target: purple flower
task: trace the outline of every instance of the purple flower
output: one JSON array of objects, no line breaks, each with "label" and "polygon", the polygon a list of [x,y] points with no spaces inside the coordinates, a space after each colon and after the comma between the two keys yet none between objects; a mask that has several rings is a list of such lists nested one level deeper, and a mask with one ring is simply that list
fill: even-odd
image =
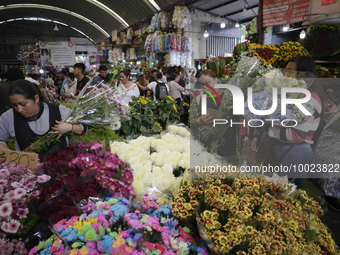
[{"label": "purple flower", "polygon": [[39,183],[44,183],[50,180],[51,177],[47,175],[43,174],[44,175],[38,176],[37,181]]},{"label": "purple flower", "polygon": [[5,203],[1,205],[0,208],[0,215],[1,217],[5,217],[10,216],[11,212],[12,214],[13,207],[12,209],[12,204],[10,203]]},{"label": "purple flower", "polygon": [[23,197],[25,194],[26,196],[26,190],[22,188],[18,188],[14,190],[15,197],[13,198],[18,199],[19,199]]},{"label": "purple flower", "polygon": [[6,169],[1,169],[0,172],[0,178],[4,178],[8,176],[9,175],[10,175],[9,171]]},{"label": "purple flower", "polygon": [[96,142],[92,143],[92,144],[90,148],[91,151],[99,151],[103,150],[103,145],[97,142]]},{"label": "purple flower", "polygon": [[12,233],[16,233],[18,229],[20,226],[20,225],[19,221],[15,220],[11,220],[8,224],[10,226],[8,226],[9,228],[7,232]]},{"label": "purple flower", "polygon": [[24,208],[19,208],[17,214],[16,212],[17,215],[20,219],[25,218],[29,211],[28,208],[22,209]]}]

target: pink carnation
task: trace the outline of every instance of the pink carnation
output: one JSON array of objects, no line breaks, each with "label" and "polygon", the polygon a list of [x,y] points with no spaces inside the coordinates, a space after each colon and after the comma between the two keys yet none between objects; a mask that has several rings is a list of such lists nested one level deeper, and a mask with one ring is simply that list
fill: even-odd
[{"label": "pink carnation", "polygon": [[20,219],[25,218],[29,211],[28,208],[22,209],[24,208],[19,208],[17,214],[17,215]]},{"label": "pink carnation", "polygon": [[0,208],[0,217],[5,217],[10,216],[11,212],[12,214],[13,207],[12,209],[12,204],[10,203],[5,203],[1,205]]},{"label": "pink carnation", "polygon": [[18,188],[14,190],[15,197],[13,198],[18,199],[19,199],[23,197],[25,194],[26,196],[26,190],[22,188]]},{"label": "pink carnation", "polygon": [[14,182],[10,185],[14,188],[21,188],[24,186],[20,183],[18,182]]},{"label": "pink carnation", "polygon": [[37,181],[39,183],[44,183],[50,180],[51,177],[47,175],[43,174],[44,175],[38,176]]},{"label": "pink carnation", "polygon": [[17,232],[19,227],[20,227],[20,222],[16,220],[12,220],[7,224],[9,224],[9,228],[8,232],[12,233],[16,233]]},{"label": "pink carnation", "polygon": [[0,172],[0,177],[3,178],[8,177],[6,176],[10,175],[9,171],[5,169],[1,169]]},{"label": "pink carnation", "polygon": [[35,191],[31,193],[31,196],[35,197],[39,195],[41,193],[39,191]]}]

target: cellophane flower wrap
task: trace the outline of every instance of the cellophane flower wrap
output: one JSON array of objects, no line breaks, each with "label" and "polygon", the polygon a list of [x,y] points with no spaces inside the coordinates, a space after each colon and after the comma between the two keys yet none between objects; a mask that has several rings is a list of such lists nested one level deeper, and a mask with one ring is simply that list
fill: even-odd
[{"label": "cellophane flower wrap", "polygon": [[[116,91],[106,84],[100,83],[92,86],[90,81],[82,90],[72,108],[68,118],[64,120],[64,122],[74,124],[84,124],[89,127],[100,128],[108,128],[112,130],[118,130],[121,126],[121,121],[129,118],[125,114],[125,109],[120,96]],[[25,149],[26,152],[34,152],[37,147],[40,147],[54,139],[59,135],[56,134],[48,134],[47,137],[43,136],[41,137],[35,142]]]},{"label": "cellophane flower wrap", "polygon": [[[263,120],[268,119],[275,119],[279,121],[274,122],[274,125],[280,125],[280,121],[287,119],[293,119],[300,123],[305,122],[310,116],[306,115],[300,111],[300,109],[293,104],[286,104],[286,115],[281,115],[281,92],[282,88],[302,88],[307,89],[314,81],[313,74],[305,72],[300,72],[285,70],[285,72],[293,72],[298,78],[286,77],[283,75],[282,70],[274,69],[273,70],[265,74],[262,78],[258,79],[252,87],[252,101],[253,107],[257,110],[267,110],[272,108],[273,100],[273,92],[272,88],[277,88],[278,90],[277,95],[278,99],[276,107],[274,112],[268,115],[256,115],[249,110],[248,102],[245,103],[245,115],[246,120],[257,119]],[[315,98],[311,97],[309,101],[302,105],[312,114],[320,107],[320,103]],[[295,99],[304,97],[304,95],[300,93],[287,93],[287,99]]]},{"label": "cellophane flower wrap", "polygon": [[148,137],[144,136],[125,142],[115,142],[111,143],[111,152],[116,154],[122,160],[130,165],[134,172],[134,179],[133,186],[137,196],[149,192],[149,188],[160,193],[175,194],[180,185],[183,180],[190,182],[190,176],[188,170],[190,166],[190,133],[186,128],[173,125],[169,125],[167,131],[159,135]]},{"label": "cellophane flower wrap", "polygon": [[216,254],[301,254],[305,252],[309,254],[338,254],[338,250],[331,236],[326,227],[319,218],[323,213],[319,204],[302,190],[293,192],[289,185],[283,184],[277,185],[267,179],[248,176],[247,177],[239,175],[233,176],[237,178],[215,179],[211,178],[199,179],[194,184],[182,186],[172,204],[173,214],[185,220],[191,217],[196,217],[201,236],[210,243],[209,247]]},{"label": "cellophane flower wrap", "polygon": [[138,255],[157,254],[173,255],[178,254],[201,254],[208,255],[207,250],[199,246],[199,238],[192,235],[192,231],[188,228],[180,225],[178,221],[172,215],[168,201],[145,194],[142,201],[138,203],[137,208],[132,209],[129,201],[123,197],[117,199],[110,197],[98,202],[85,205],[81,215],[62,220],[53,225],[55,235],[53,235],[47,240],[41,243],[30,251],[28,255],[41,254],[87,254],[91,255],[102,254],[111,254],[115,255],[126,254]]}]

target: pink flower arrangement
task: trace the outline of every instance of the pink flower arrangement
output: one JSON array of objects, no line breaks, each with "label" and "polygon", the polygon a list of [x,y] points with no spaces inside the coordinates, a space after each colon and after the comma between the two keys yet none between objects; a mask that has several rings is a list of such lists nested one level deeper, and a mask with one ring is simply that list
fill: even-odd
[{"label": "pink flower arrangement", "polygon": [[[0,173],[0,229],[5,232],[10,233],[15,233],[25,230],[24,226],[21,225],[20,220],[26,218],[29,212],[27,205],[31,198],[40,194],[37,188],[37,183],[44,183],[50,180],[50,177],[46,175],[36,176],[32,171],[21,165],[17,166],[5,163],[0,165],[1,168]],[[1,241],[0,246],[1,248]]]},{"label": "pink flower arrangement", "polygon": [[133,170],[129,168],[127,164],[117,157],[117,155],[107,152],[103,152],[103,147],[100,143],[96,142],[90,146],[86,149],[91,153],[81,154],[79,155],[70,162],[69,163],[69,167],[74,169],[75,168],[82,169],[81,176],[85,179],[91,179],[91,177],[95,177],[95,179],[99,184],[103,188],[108,190],[112,196],[117,197],[135,197],[135,193],[132,185],[133,179]]}]

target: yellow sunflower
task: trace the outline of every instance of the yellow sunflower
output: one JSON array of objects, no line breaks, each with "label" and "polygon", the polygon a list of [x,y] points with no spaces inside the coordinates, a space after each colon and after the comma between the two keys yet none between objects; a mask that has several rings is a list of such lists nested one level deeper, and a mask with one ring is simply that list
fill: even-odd
[{"label": "yellow sunflower", "polygon": [[313,27],[312,25],[310,28],[311,31],[314,31],[315,29],[314,25]]},{"label": "yellow sunflower", "polygon": [[292,46],[292,50],[296,51],[295,50],[298,48],[296,46]]},{"label": "yellow sunflower", "polygon": [[287,45],[286,46],[290,44],[288,42],[284,42],[283,45]]},{"label": "yellow sunflower", "polygon": [[300,46],[300,43],[299,42],[295,42],[296,47],[297,46]]},{"label": "yellow sunflower", "polygon": [[333,93],[333,90],[331,89],[327,89],[328,94],[329,93]]},{"label": "yellow sunflower", "polygon": [[286,56],[288,54],[285,52],[281,52],[282,57],[283,56]]},{"label": "yellow sunflower", "polygon": [[322,27],[323,30],[327,30],[328,26],[324,25]]},{"label": "yellow sunflower", "polygon": [[284,46],[280,46],[281,51],[282,50],[286,50],[286,47]]},{"label": "yellow sunflower", "polygon": [[335,28],[331,26],[328,28],[328,29],[332,31],[336,29]]},{"label": "yellow sunflower", "polygon": [[288,60],[288,58],[284,58],[284,62],[287,62]]},{"label": "yellow sunflower", "polygon": [[295,43],[291,41],[289,41],[289,44],[294,45]]},{"label": "yellow sunflower", "polygon": [[272,56],[276,59],[280,56],[277,55]]},{"label": "yellow sunflower", "polygon": [[279,54],[279,50],[277,50],[276,49],[275,54]]},{"label": "yellow sunflower", "polygon": [[282,57],[280,55],[278,58],[278,61],[281,61],[282,59]]},{"label": "yellow sunflower", "polygon": [[256,52],[253,50],[251,50],[251,54],[254,54]]},{"label": "yellow sunflower", "polygon": [[254,53],[253,56],[258,57],[259,56],[258,53]]},{"label": "yellow sunflower", "polygon": [[321,25],[317,25],[316,28],[317,29],[321,29],[323,27]]},{"label": "yellow sunflower", "polygon": [[294,55],[292,56],[297,56],[298,53],[295,51],[291,53]]},{"label": "yellow sunflower", "polygon": [[289,47],[285,48],[289,51],[293,50]]}]

